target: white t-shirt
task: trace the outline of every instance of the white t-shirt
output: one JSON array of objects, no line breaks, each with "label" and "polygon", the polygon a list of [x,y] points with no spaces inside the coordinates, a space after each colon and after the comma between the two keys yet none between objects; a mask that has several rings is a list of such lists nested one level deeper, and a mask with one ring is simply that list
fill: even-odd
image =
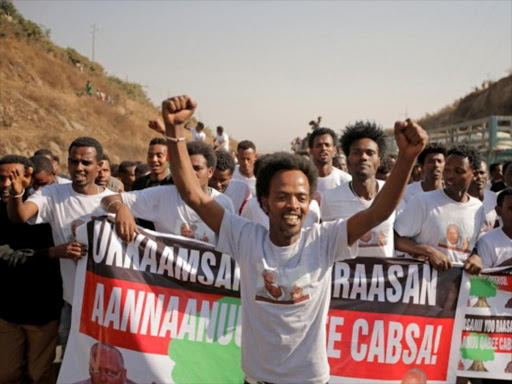
[{"label": "white t-shirt", "polygon": [[405,204],[414,196],[418,193],[423,192],[424,192],[423,188],[422,187],[421,181],[417,181],[419,182],[414,182],[408,185],[404,193],[403,200]]},{"label": "white t-shirt", "polygon": [[254,196],[256,196],[256,178],[255,176],[248,178],[241,174],[239,169],[239,165],[237,165],[233,174],[233,175],[232,179],[241,181],[245,183],[250,187],[251,193]]},{"label": "white t-shirt", "polygon": [[448,197],[443,189],[426,192],[418,194],[412,198],[403,211],[397,218],[395,222],[395,230],[400,236],[412,238],[416,243],[430,245],[446,255],[454,262],[463,263],[470,254],[476,242],[485,219],[482,203],[476,198],[469,196],[469,201],[465,203],[457,202]]},{"label": "white t-shirt", "polygon": [[[321,216],[323,221],[330,221],[338,219],[347,219],[357,213],[370,207],[373,201],[360,198],[351,190],[351,183],[345,183],[335,188],[325,191],[323,194],[320,207],[321,211]],[[395,219],[395,212],[393,212],[388,219],[357,240],[359,249],[358,256],[375,257],[394,257],[394,235],[393,226]],[[380,192],[385,183],[381,180],[377,180]]]},{"label": "white t-shirt", "polygon": [[352,181],[352,176],[346,172],[343,171],[333,166],[331,174],[325,177],[318,177],[317,187],[317,191],[321,194],[325,191],[336,187],[348,181]]},{"label": "white t-shirt", "polygon": [[331,270],[334,261],[354,257],[358,246],[348,247],[346,222],[342,220],[328,223],[316,224],[302,231],[299,240],[290,246],[280,247],[271,243],[268,232],[263,226],[227,212],[223,218],[216,249],[232,256],[240,265],[240,273],[242,308],[242,368],[246,375],[253,380],[277,383],[326,383],[329,379],[329,369],[326,350],[326,324],[330,298]]},{"label": "white t-shirt", "polygon": [[[184,202],[174,185],[166,185],[164,186],[158,186],[141,190],[121,193],[123,203],[128,206],[134,216],[141,219],[153,222],[157,232],[168,233],[189,237],[208,242],[213,244],[215,236],[213,232],[200,218],[195,211]],[[233,212],[233,204],[230,198],[211,188],[211,195],[226,211]]]},{"label": "white t-shirt", "polygon": [[197,141],[204,142],[206,138],[204,131],[198,132],[195,128],[191,128],[192,137],[193,141]]},{"label": "white t-shirt", "polygon": [[497,195],[495,192],[485,189],[484,190],[483,205],[486,219],[483,227],[481,232],[487,232],[491,231],[494,227],[496,222],[499,218],[498,219],[497,213],[495,209],[497,204]]},{"label": "white t-shirt", "polygon": [[[70,182],[65,184],[53,184],[45,187],[36,192],[26,200],[38,205],[38,213],[28,221],[32,224],[49,223],[52,228],[53,241],[55,246],[74,241],[71,225],[74,221],[79,220],[86,222],[90,220],[92,216],[99,216],[107,214],[101,207],[100,203],[102,198],[113,194],[113,192],[105,188],[103,192],[95,195],[84,195],[74,191]],[[71,304],[73,303],[73,295],[77,261],[70,259],[64,259],[60,258],[60,266],[63,283],[63,297],[65,301]]]},{"label": "white t-shirt", "polygon": [[59,184],[67,184],[72,182],[71,180],[60,176],[56,175],[56,183]]},{"label": "white t-shirt", "polygon": [[227,134],[225,133],[221,134],[223,135],[216,135],[215,138],[216,139],[219,146],[217,149],[222,149],[229,152],[229,138]]},{"label": "white t-shirt", "polygon": [[249,186],[245,183],[241,181],[237,180],[231,180],[228,186],[224,192],[225,195],[229,197],[232,201],[234,206],[234,210],[236,214],[240,215],[244,207],[248,201],[252,196],[251,190]]},{"label": "white t-shirt", "polygon": [[[269,228],[269,220],[268,215],[264,212],[259,203],[256,197],[249,199],[242,212],[241,216],[249,220],[260,224],[268,230]],[[311,226],[316,223],[320,223],[320,209],[316,200],[312,200],[309,207],[309,211],[304,222],[303,228],[307,228]]]},{"label": "white t-shirt", "polygon": [[496,267],[512,257],[512,239],[506,235],[501,227],[500,228],[496,228],[485,234],[477,241],[477,254],[481,257],[482,263],[484,268],[491,268]]}]

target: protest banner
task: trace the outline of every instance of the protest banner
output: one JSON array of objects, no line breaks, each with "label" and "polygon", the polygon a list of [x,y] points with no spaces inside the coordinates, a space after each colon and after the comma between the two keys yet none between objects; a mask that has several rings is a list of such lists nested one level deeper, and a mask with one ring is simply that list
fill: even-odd
[{"label": "protest banner", "polygon": [[465,318],[461,344],[461,358],[458,365],[458,376],[507,380],[512,380],[512,267],[498,269],[494,272],[487,270],[479,276],[465,276],[463,284],[469,288],[469,298],[466,302]]},{"label": "protest banner", "polygon": [[[71,332],[58,383],[88,383],[91,375],[109,374],[113,378],[126,378],[126,383],[243,383],[243,373],[240,367],[241,323],[240,278],[238,266],[230,256],[214,251],[211,245],[190,239],[143,230],[132,244],[122,243],[115,234],[113,226],[108,220],[93,220],[77,230],[78,241],[88,244],[88,258],[79,263],[76,279]],[[327,325],[327,346],[331,375],[330,383],[399,383],[410,375],[425,375],[429,383],[454,383],[457,366],[464,312],[457,311],[459,296],[462,271],[458,267],[439,273],[428,265],[413,260],[374,258],[360,258],[336,263],[333,268],[332,299]],[[118,357],[107,368],[96,356],[103,347],[98,342],[107,344],[110,351]]]}]

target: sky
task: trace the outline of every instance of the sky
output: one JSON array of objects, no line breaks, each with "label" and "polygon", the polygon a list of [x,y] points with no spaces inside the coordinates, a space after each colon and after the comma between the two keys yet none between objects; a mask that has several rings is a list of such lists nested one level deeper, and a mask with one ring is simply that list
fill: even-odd
[{"label": "sky", "polygon": [[213,130],[220,124],[236,140],[253,140],[261,153],[289,149],[291,140],[308,132],[308,122],[322,115],[322,124],[339,132],[347,125],[357,120],[373,120],[385,128],[406,117],[418,118],[438,110],[465,95],[485,80],[498,80],[512,71],[512,1],[196,1],[77,1],[15,0],[14,4],[25,17],[51,29],[51,39],[60,46],[73,48],[91,59],[92,52],[92,31],[95,24],[95,59],[110,74],[141,84],[156,105],[169,96],[187,94],[198,102],[196,117]]}]

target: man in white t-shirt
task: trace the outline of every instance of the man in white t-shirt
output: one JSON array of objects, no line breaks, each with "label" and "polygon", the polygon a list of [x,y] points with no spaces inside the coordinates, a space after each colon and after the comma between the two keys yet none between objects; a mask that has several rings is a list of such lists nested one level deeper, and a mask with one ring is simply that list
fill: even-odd
[{"label": "man in white t-shirt", "polygon": [[256,147],[255,147],[254,143],[248,140],[242,140],[237,146],[237,151],[236,155],[238,162],[238,164],[233,174],[233,179],[242,181],[247,184],[250,188],[252,195],[256,197],[256,179],[254,171],[254,166],[257,159]]},{"label": "man in white t-shirt", "polygon": [[222,126],[218,126],[216,130],[217,134],[214,138],[213,144],[214,146],[214,150],[217,150],[222,149],[228,152],[229,152],[229,139],[228,134],[224,133],[224,129]]},{"label": "man in white t-shirt", "polygon": [[508,188],[501,191],[497,198],[497,203],[496,210],[503,223],[502,227],[496,228],[485,234],[478,240],[476,250],[482,261],[483,268],[491,268],[503,266],[512,266],[512,188]]},{"label": "man in white t-shirt", "polygon": [[348,219],[314,225],[306,230],[302,228],[316,184],[317,173],[311,163],[299,156],[285,153],[277,153],[266,159],[258,173],[258,200],[269,217],[269,229],[228,212],[203,191],[194,175],[182,137],[184,132],[181,126],[193,113],[197,104],[186,95],[163,101],[162,114],[165,123],[172,170],[178,190],[185,200],[217,235],[217,249],[231,255],[240,265],[242,311],[242,366],[248,383],[262,382],[285,383],[326,383],[329,379],[329,368],[326,350],[326,322],[330,299],[331,269],[336,260],[353,257],[357,249],[356,240],[391,215],[400,199],[417,156],[426,143],[427,134],[412,121],[395,123],[396,140],[401,153],[388,182],[383,188],[376,203]]},{"label": "man in white t-shirt", "polygon": [[[359,122],[354,125],[346,127],[340,140],[341,146],[346,157],[349,172],[352,177],[351,181],[342,184],[332,189],[323,192],[321,202],[321,216],[323,221],[330,221],[340,219],[347,219],[357,213],[370,207],[377,195],[384,185],[384,181],[376,179],[376,174],[386,150],[386,144],[383,131],[373,122]],[[361,237],[358,242],[359,251],[357,256],[382,257],[394,257],[394,241],[393,224],[395,220],[395,211],[386,220]]]},{"label": "man in white t-shirt", "polygon": [[443,145],[436,143],[429,143],[427,146],[418,157],[418,163],[421,164],[423,171],[423,180],[409,184],[404,195],[403,201],[405,205],[414,195],[420,192],[427,192],[443,188],[443,179],[442,177],[445,164],[446,153],[446,149]]},{"label": "man in white t-shirt", "polygon": [[326,128],[318,128],[311,133],[308,138],[308,143],[313,162],[318,172],[318,183],[317,190],[320,195],[321,196],[324,191],[334,188],[343,183],[351,180],[351,176],[347,173],[339,169],[334,167],[332,161],[333,157],[336,153],[336,147],[337,137],[333,130]]},{"label": "man in white t-shirt", "polygon": [[[176,186],[159,186],[142,190],[118,194],[107,197],[100,202],[104,209],[116,214],[116,228],[119,236],[123,238],[126,234],[125,227],[134,223],[134,217],[153,222],[156,230],[163,233],[169,233],[197,239],[205,242],[214,243],[214,233],[184,201],[177,191]],[[233,204],[229,197],[208,186],[208,182],[212,175],[215,168],[216,159],[215,154],[211,147],[205,143],[199,142],[188,142],[187,148],[191,163],[196,176],[199,181],[202,191],[221,205],[227,212],[234,213]],[[131,241],[133,237],[133,232],[129,232],[131,236],[126,240]]]},{"label": "man in white t-shirt", "polygon": [[196,127],[194,127],[190,129],[192,134],[192,141],[196,141],[205,142],[206,138],[206,136],[204,130],[204,124],[201,122],[197,122]]},{"label": "man in white t-shirt", "polygon": [[481,160],[480,166],[477,170],[475,178],[472,182],[468,190],[468,194],[482,201],[484,207],[485,217],[485,222],[482,228],[482,233],[488,232],[494,228],[498,222],[498,218],[496,212],[497,194],[491,190],[487,189],[487,185],[489,177],[487,169],[487,165],[485,161]]},{"label": "man in white t-shirt", "polygon": [[471,254],[480,233],[485,217],[482,203],[477,199],[471,196],[467,192],[480,165],[481,158],[478,152],[470,147],[462,145],[451,148],[448,152],[443,174],[445,188],[418,194],[411,199],[395,222],[395,245],[396,249],[418,257],[426,258],[436,269],[445,270],[452,267],[452,263],[464,263],[465,269],[471,273],[478,273],[481,269],[481,263],[478,257]]},{"label": "man in white t-shirt", "polygon": [[241,181],[233,179],[233,174],[235,170],[235,163],[233,157],[227,152],[223,150],[219,150],[215,152],[217,160],[215,169],[212,176],[209,181],[209,186],[226,195],[232,200],[234,207],[235,213],[240,214],[249,199],[253,196],[250,187],[245,183]]},{"label": "man in white t-shirt", "polygon": [[13,175],[13,197],[9,198],[8,205],[9,218],[14,222],[27,222],[31,224],[50,223],[55,246],[59,246],[61,272],[63,284],[63,297],[66,303],[63,309],[60,332],[65,345],[69,334],[71,307],[72,303],[77,261],[86,254],[86,245],[74,241],[74,226],[78,223],[82,223],[90,220],[92,216],[99,216],[106,213],[100,207],[100,200],[114,192],[94,184],[100,167],[99,159],[103,157],[103,150],[101,144],[93,138],[87,137],[80,137],[72,142],[69,148],[68,169],[72,182],[67,184],[52,184],[34,193],[23,203],[19,196],[22,191],[21,175]]}]

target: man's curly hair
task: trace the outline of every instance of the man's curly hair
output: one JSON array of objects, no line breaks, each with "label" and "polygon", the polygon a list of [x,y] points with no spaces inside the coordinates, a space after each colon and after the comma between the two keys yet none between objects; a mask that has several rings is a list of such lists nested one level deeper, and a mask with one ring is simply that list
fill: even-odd
[{"label": "man's curly hair", "polygon": [[429,143],[421,153],[419,154],[418,159],[418,163],[424,165],[425,160],[428,155],[431,154],[442,154],[446,159],[447,153],[447,151],[445,146],[441,144],[437,143]]},{"label": "man's curly hair", "polygon": [[312,198],[316,190],[318,174],[316,168],[311,161],[306,159],[301,156],[284,152],[278,152],[265,156],[259,159],[256,186],[256,190],[258,201],[261,207],[261,197],[268,197],[270,190],[270,184],[274,175],[280,171],[285,170],[298,170],[303,172],[308,179],[310,190],[309,189],[310,198]]},{"label": "man's curly hair", "polygon": [[475,171],[480,169],[481,163],[483,159],[478,151],[471,147],[466,145],[457,145],[452,147],[448,150],[447,157],[451,155],[458,155],[467,158],[469,162],[471,169]]},{"label": "man's curly hair", "polygon": [[367,138],[372,140],[378,145],[379,151],[379,158],[383,158],[386,152],[386,148],[385,135],[381,127],[378,126],[375,122],[367,121],[356,121],[354,124],[346,126],[345,130],[344,130],[340,139],[340,144],[345,155],[348,157],[350,152],[351,145],[356,141]]}]

